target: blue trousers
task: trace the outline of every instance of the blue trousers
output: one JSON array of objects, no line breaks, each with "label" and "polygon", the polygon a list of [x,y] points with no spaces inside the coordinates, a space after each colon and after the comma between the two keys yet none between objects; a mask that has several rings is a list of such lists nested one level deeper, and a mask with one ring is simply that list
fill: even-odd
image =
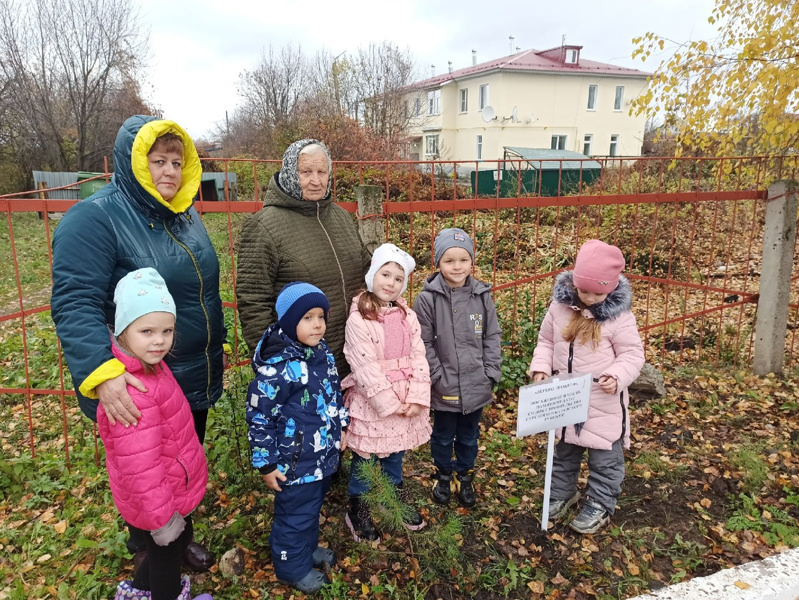
[{"label": "blue trousers", "polygon": [[358,477],[359,465],[369,462],[379,462],[383,471],[393,485],[399,485],[402,481],[402,471],[404,451],[400,451],[383,458],[379,458],[373,455],[368,460],[353,452],[353,456],[350,468],[350,477],[348,491],[350,497],[359,496],[369,491],[370,487],[369,482],[365,481]]},{"label": "blue trousers", "polygon": [[[430,444],[431,454],[435,467],[443,473],[450,474],[454,470],[459,473],[464,473],[474,468],[475,462],[478,452],[479,426],[483,410],[482,408],[467,414],[438,410],[434,410],[434,419]],[[452,460],[453,450],[455,455],[455,461]]]},{"label": "blue trousers", "polygon": [[294,485],[283,485],[281,492],[275,492],[274,509],[274,519],[269,539],[276,577],[286,582],[295,582],[301,579],[313,569],[312,555],[318,546],[319,530],[319,519],[322,503],[331,483],[331,477],[329,476],[319,481]]}]

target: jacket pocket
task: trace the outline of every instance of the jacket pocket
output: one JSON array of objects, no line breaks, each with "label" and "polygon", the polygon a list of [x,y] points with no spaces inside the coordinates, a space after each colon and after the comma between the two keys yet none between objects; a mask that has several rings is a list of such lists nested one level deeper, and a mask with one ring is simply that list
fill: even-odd
[{"label": "jacket pocket", "polygon": [[185,476],[185,486],[187,492],[189,489],[190,477],[189,472],[185,464],[181,459],[180,455],[176,455],[176,460],[182,468],[184,472]]}]

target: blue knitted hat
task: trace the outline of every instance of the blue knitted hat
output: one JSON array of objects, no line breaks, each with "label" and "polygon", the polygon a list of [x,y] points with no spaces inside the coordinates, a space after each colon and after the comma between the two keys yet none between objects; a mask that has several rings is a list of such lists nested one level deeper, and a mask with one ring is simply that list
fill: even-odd
[{"label": "blue knitted hat", "polygon": [[117,284],[114,295],[114,301],[116,305],[114,335],[118,336],[133,322],[140,317],[153,312],[166,312],[176,316],[176,308],[175,303],[163,279],[155,269],[148,267],[133,271],[124,276]]},{"label": "blue knitted hat", "polygon": [[306,282],[292,282],[283,287],[276,301],[276,310],[279,323],[284,333],[296,342],[296,332],[297,325],[305,314],[310,310],[318,307],[323,309],[326,322],[328,317],[330,305],[326,296],[320,289]]}]

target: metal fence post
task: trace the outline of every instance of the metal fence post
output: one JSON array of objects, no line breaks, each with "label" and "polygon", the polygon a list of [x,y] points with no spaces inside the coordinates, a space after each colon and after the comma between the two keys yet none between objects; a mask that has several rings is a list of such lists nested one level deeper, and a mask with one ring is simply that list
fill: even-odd
[{"label": "metal fence post", "polygon": [[753,368],[755,374],[782,373],[784,360],[794,247],[796,232],[797,208],[797,181],[777,181],[770,186],[766,203],[762,261],[755,338]]},{"label": "metal fence post", "polygon": [[358,208],[358,225],[361,238],[367,249],[372,252],[380,245],[385,242],[385,217],[382,206],[383,198],[382,187],[374,185],[356,185],[355,191]]}]

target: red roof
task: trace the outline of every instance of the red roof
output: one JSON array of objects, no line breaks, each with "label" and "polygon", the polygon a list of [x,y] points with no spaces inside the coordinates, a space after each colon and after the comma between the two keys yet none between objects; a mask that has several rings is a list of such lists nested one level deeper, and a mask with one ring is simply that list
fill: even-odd
[{"label": "red roof", "polygon": [[[579,58],[577,64],[565,63],[561,58],[561,46],[543,51],[529,50],[523,51],[507,56],[439,75],[417,82],[414,87],[430,88],[439,86],[449,81],[491,71],[550,72],[609,75],[644,78],[648,77],[650,73],[634,69]],[[567,46],[566,48],[581,48],[578,46]]]}]

